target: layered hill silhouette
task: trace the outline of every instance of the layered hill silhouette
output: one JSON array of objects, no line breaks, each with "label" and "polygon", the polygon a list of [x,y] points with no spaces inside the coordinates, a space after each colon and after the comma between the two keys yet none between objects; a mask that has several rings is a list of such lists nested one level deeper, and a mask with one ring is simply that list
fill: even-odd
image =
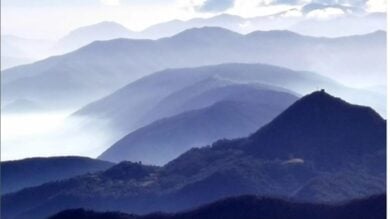
[{"label": "layered hill silhouette", "polygon": [[90,172],[94,172],[107,169],[115,164],[113,163],[81,157],[52,157],[48,158],[30,158],[21,160],[9,161],[5,161],[1,162],[1,194],[4,195],[4,194],[17,191],[27,187],[37,186],[52,181],[61,180]]},{"label": "layered hill silhouette", "polygon": [[184,31],[174,36],[157,40],[141,40],[119,39],[107,41],[97,41],[73,52],[64,55],[53,57],[28,65],[21,66],[5,70],[2,74],[2,101],[9,101],[20,99],[29,99],[43,103],[56,109],[61,109],[66,106],[75,108],[106,95],[134,80],[138,79],[153,72],[169,68],[191,67],[203,65],[219,64],[229,62],[256,63],[261,62],[296,69],[304,69],[310,71],[315,71],[348,83],[362,82],[371,84],[382,82],[385,77],[385,32],[381,31],[360,36],[356,36],[336,38],[325,38],[304,36],[287,31],[258,31],[243,35],[225,29],[213,27],[205,27]]},{"label": "layered hill silhouette", "polygon": [[16,66],[31,63],[55,55],[60,55],[80,48],[95,41],[108,40],[120,38],[131,38],[135,37],[135,33],[122,26],[121,24],[113,22],[106,21],[95,24],[80,27],[72,31],[58,40],[31,39],[23,38],[11,35],[1,35],[1,57],[2,63],[1,70],[7,69]]},{"label": "layered hill silhouette", "polygon": [[385,169],[386,165],[386,122],[371,108],[350,104],[323,91],[317,91],[300,99],[269,123],[247,138],[217,141],[211,146],[189,150],[177,158],[162,167],[145,166],[139,163],[123,162],[106,171],[86,175],[27,189],[2,197],[2,218],[43,218],[65,209],[84,208],[106,211],[118,211],[141,214],[159,211],[179,211],[215,201],[227,197],[248,194],[255,194],[276,197],[288,197],[292,200],[319,203],[334,203],[384,193],[386,189]]},{"label": "layered hill silhouette", "polygon": [[1,70],[2,70],[23,64],[31,63],[36,60],[45,58],[48,51],[50,49],[54,42],[47,40],[30,39],[16,36],[12,35],[1,35]]},{"label": "layered hill silhouette", "polygon": [[[174,91],[167,96],[157,102],[153,108],[144,113],[137,123],[137,125],[148,124],[159,119],[179,114],[190,110],[199,109],[210,106],[216,102],[226,100],[252,102],[260,102],[266,105],[277,105],[285,108],[291,103],[284,103],[278,98],[274,98],[273,94],[287,93],[296,96],[300,95],[290,90],[268,84],[266,78],[262,79],[260,75],[258,75],[259,82],[253,82],[246,77],[237,80],[236,78],[222,76],[218,74],[213,74],[207,78],[196,82],[182,88]],[[197,74],[197,72],[187,73],[190,74]],[[266,91],[262,93],[255,91],[262,91],[260,90]],[[265,84],[260,82],[265,82]]]},{"label": "layered hill silhouette", "polygon": [[[298,72],[279,67],[261,64],[221,64],[223,65],[207,66],[194,68],[170,69],[155,73],[129,84],[110,95],[89,104],[76,112],[74,116],[96,117],[108,119],[113,123],[113,127],[123,127],[126,131],[132,128],[141,127],[156,120],[182,112],[193,109],[192,107],[180,107],[186,103],[184,102],[203,94],[205,101],[212,99],[216,99],[215,94],[208,97],[204,93],[211,90],[231,84],[247,83],[249,82],[258,83],[267,88],[277,90],[284,90],[291,93],[304,93],[314,89],[318,86],[325,87],[334,90],[342,90],[343,86],[327,78],[313,73],[305,72]],[[210,105],[215,102],[215,100],[194,108],[201,108]],[[123,118],[127,119],[123,123]]]},{"label": "layered hill silhouette", "polygon": [[[254,31],[260,30],[283,29],[306,35],[324,37],[338,37],[343,36],[369,33],[378,30],[386,30],[386,13],[365,13],[364,9],[334,4],[328,4],[312,3],[306,5],[300,9],[296,8],[267,16],[244,18],[236,15],[226,14],[221,14],[208,18],[195,18],[188,20],[174,20],[153,25],[141,31],[133,31],[116,22],[106,21],[95,24],[80,27],[72,31],[57,41],[27,39],[15,36],[7,35],[2,35],[2,53],[1,57],[2,63],[1,70],[20,65],[34,62],[46,57],[57,54],[62,54],[79,48],[95,41],[121,38],[142,39],[159,39],[165,37],[169,37],[191,28],[214,27],[218,27],[244,34]],[[343,13],[343,16],[338,16],[324,20],[319,20],[314,17],[309,16],[328,9],[332,10],[336,9]],[[295,13],[302,14],[301,18],[288,16]]]},{"label": "layered hill silhouette", "polygon": [[62,54],[73,50],[78,49],[95,41],[102,41],[115,39],[122,38],[133,38],[135,35],[135,33],[118,23],[105,21],[95,24],[87,26],[84,26],[74,30],[67,35],[60,39],[53,48],[57,53]]},{"label": "layered hill silhouette", "polygon": [[[245,85],[230,85],[210,90],[207,94],[200,95],[200,98],[188,99],[191,104],[191,108],[197,108],[194,104],[199,106],[206,105],[207,107],[195,110],[187,111],[177,115],[159,120],[137,130],[129,134],[120,140],[103,153],[99,158],[106,160],[117,162],[125,160],[136,161],[141,161],[148,164],[156,164],[161,165],[166,163],[192,147],[207,145],[219,139],[224,138],[232,139],[245,136],[257,130],[259,126],[266,124],[296,100],[297,98],[289,93],[279,92],[258,87],[243,84]],[[207,102],[215,103],[208,106]],[[156,109],[161,109],[157,105]]]},{"label": "layered hill silhouette", "polygon": [[[364,102],[384,111],[384,102],[379,94],[374,94],[346,87],[330,79],[311,72],[300,72],[274,66],[259,64],[241,64],[234,63],[211,66],[206,66],[194,68],[170,69],[155,73],[131,83],[110,95],[91,103],[74,113],[68,121],[77,121],[76,127],[81,131],[86,129],[91,130],[110,130],[110,139],[103,145],[101,153],[125,136],[138,129],[164,118],[171,117],[185,112],[208,107],[221,100],[246,101],[259,101],[265,105],[272,105],[279,106],[277,112],[281,112],[287,105],[271,95],[259,96],[247,91],[246,87],[255,86],[272,91],[289,93],[295,96],[299,96],[321,87],[326,89],[353,102]],[[263,122],[272,119],[269,115],[264,114]]]},{"label": "layered hill silhouette", "polygon": [[41,108],[39,104],[30,100],[26,99],[18,99],[1,107],[1,112],[2,114],[6,114],[11,113],[11,114],[16,113],[28,113],[41,112],[45,110]]},{"label": "layered hill silhouette", "polygon": [[66,219],[70,218],[87,219],[101,219],[105,218],[116,219],[186,219],[190,218],[195,219],[213,219],[217,218],[232,219],[242,218],[249,219],[277,219],[281,218],[288,219],[343,219],[347,218],[352,219],[382,219],[386,218],[386,195],[377,195],[364,199],[354,200],[344,204],[332,205],[300,203],[289,202],[284,200],[268,198],[262,198],[254,196],[243,196],[224,199],[195,209],[183,212],[171,214],[167,214],[159,213],[141,216],[112,212],[101,213],[80,209],[68,210],[58,213],[48,219]]},{"label": "layered hill silhouette", "polygon": [[[236,15],[226,14],[222,14],[208,18],[196,18],[184,21],[182,20],[174,20],[154,25],[140,32],[134,37],[155,39],[163,37],[168,37],[190,28],[213,27],[219,27],[224,28],[241,33],[246,33],[258,30],[283,29],[297,32],[297,33],[315,36],[336,37],[357,34],[362,34],[382,29],[386,29],[385,24],[385,13],[372,13],[364,14],[361,8],[350,7],[343,5],[332,4],[310,3],[300,9],[296,8],[265,16],[245,18]],[[309,16],[328,9],[340,9],[343,15],[320,21],[314,17]],[[295,13],[302,14],[302,17],[296,17],[288,16]],[[347,26],[350,28],[340,28]]]}]

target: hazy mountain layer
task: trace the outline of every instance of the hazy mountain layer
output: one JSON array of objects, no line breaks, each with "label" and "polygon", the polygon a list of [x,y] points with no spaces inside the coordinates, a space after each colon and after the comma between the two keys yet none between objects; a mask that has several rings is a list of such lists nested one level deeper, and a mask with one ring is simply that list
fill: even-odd
[{"label": "hazy mountain layer", "polygon": [[40,59],[48,57],[49,51],[52,46],[54,42],[47,40],[29,39],[15,36],[11,35],[1,35],[1,70],[24,64],[31,63]]},{"label": "hazy mountain layer", "polygon": [[43,103],[56,109],[65,107],[74,108],[106,95],[130,82],[156,71],[168,68],[190,67],[231,62],[255,63],[260,62],[301,70],[315,71],[349,84],[360,86],[382,83],[385,78],[385,56],[386,32],[380,31],[366,35],[335,38],[319,38],[300,35],[286,31],[271,31],[267,32],[259,31],[243,35],[220,28],[208,28],[186,30],[172,37],[158,40],[137,40],[121,39],[95,42],[73,52],[61,56],[53,57],[35,63],[6,70],[2,74],[2,101],[11,101],[17,99],[27,99]]},{"label": "hazy mountain layer", "polygon": [[[195,18],[188,20],[174,20],[153,25],[138,32],[132,31],[118,23],[108,21],[77,28],[56,42],[45,40],[25,39],[18,37],[7,35],[2,35],[2,54],[1,58],[2,62],[2,70],[12,67],[33,62],[52,55],[65,53],[79,48],[95,41],[102,40],[107,40],[119,38],[146,39],[158,39],[164,37],[169,37],[191,28],[210,27],[220,27],[244,34],[254,31],[261,30],[280,30],[284,29],[307,35],[325,37],[336,37],[368,33],[379,30],[386,30],[386,13],[366,13],[359,8],[333,4],[327,4],[311,3],[301,8],[297,8],[285,11],[272,15],[248,18],[227,14],[222,14],[208,18]],[[338,11],[341,15],[336,16],[325,19],[318,19],[318,16],[329,9]]]},{"label": "hazy mountain layer", "polygon": [[[244,18],[239,16],[227,14],[223,14],[208,18],[196,18],[184,21],[180,20],[175,20],[154,25],[137,34],[133,37],[155,39],[172,36],[187,29],[206,27],[220,27],[244,34],[254,31],[261,30],[288,30],[307,35],[323,37],[336,37],[360,34],[364,34],[375,31],[386,29],[386,13],[372,13],[366,14],[355,11],[351,13],[355,8],[333,4],[335,5],[312,3],[314,4],[308,4],[304,7],[300,9],[293,9],[267,16],[263,16],[248,18]],[[331,17],[324,19],[319,18],[313,15],[317,15],[330,8],[330,9],[338,8],[344,15]],[[297,14],[301,16],[293,16]]]},{"label": "hazy mountain layer", "polygon": [[[139,129],[127,135],[104,152],[99,158],[116,162],[125,160],[134,161],[141,161],[148,164],[156,164],[161,165],[166,163],[192,147],[207,145],[221,138],[236,138],[246,136],[270,121],[297,99],[291,94],[269,90],[247,85],[233,85],[219,88],[218,88],[200,96],[200,101],[215,103],[201,109],[189,111],[160,120]],[[199,102],[195,98],[188,101],[193,104]],[[215,100],[206,100],[207,97]],[[193,105],[192,108],[198,108]]]},{"label": "hazy mountain layer", "polygon": [[116,39],[121,38],[133,38],[135,34],[133,31],[131,31],[120,24],[113,22],[103,22],[95,24],[78,28],[74,30],[67,35],[60,39],[53,48],[54,52],[61,54],[75,50],[87,45],[95,41],[100,41]]},{"label": "hazy mountain layer", "polygon": [[233,87],[248,86],[260,86],[269,90],[288,92],[298,96],[319,88],[323,88],[354,102],[371,104],[384,113],[384,98],[379,94],[351,89],[318,74],[307,72],[298,72],[273,66],[257,64],[221,64],[223,65],[201,67],[197,68],[173,69],[158,72],[129,84],[121,89],[108,96],[90,104],[76,112],[71,118],[82,122],[77,124],[80,130],[110,130],[113,135],[107,136],[112,139],[101,146],[102,152],[117,141],[126,135],[157,120],[176,115],[185,111],[204,108],[224,99],[252,101],[256,98],[265,105],[278,105],[280,110],[287,106],[279,103],[271,97],[253,98],[250,93],[244,94],[237,89],[232,89]]}]

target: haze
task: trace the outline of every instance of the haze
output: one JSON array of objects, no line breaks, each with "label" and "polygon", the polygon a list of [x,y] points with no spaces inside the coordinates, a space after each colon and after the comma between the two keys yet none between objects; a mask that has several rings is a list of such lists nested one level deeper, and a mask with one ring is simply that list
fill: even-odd
[{"label": "haze", "polygon": [[[158,117],[143,118],[143,123],[135,120],[147,112],[159,112],[154,107],[170,95],[185,96],[180,89],[189,89],[195,80],[186,78],[174,85],[183,83],[179,90],[165,86],[169,78],[158,77],[151,83],[130,84],[138,79],[166,69],[189,68],[203,67],[213,69],[210,65],[233,63],[263,63],[300,71],[309,71],[326,77],[313,76],[305,78],[308,82],[288,87],[291,93],[300,96],[319,88],[330,88],[343,98],[351,102],[371,106],[384,117],[386,88],[384,84],[385,72],[385,30],[386,0],[380,0],[82,0],[42,0],[38,1],[24,0],[2,0],[1,5],[1,64],[2,88],[1,143],[2,147],[1,160],[11,160],[37,156],[76,155],[97,157],[121,138],[139,128],[171,114]],[[127,126],[121,130],[114,130],[111,123],[116,125],[125,120]],[[124,86],[130,88],[123,96],[117,91]],[[235,73],[243,71],[249,66],[239,66]],[[173,107],[181,101],[172,98],[173,105],[168,107]],[[295,53],[300,55],[301,61],[294,61]],[[291,86],[280,82],[271,86]],[[88,112],[83,115],[73,116],[75,112]],[[209,75],[213,80],[221,75]],[[225,83],[230,77],[220,79]],[[280,47],[287,50],[292,52],[283,52]],[[202,81],[211,80],[206,76]],[[250,76],[245,82],[253,80]],[[264,77],[257,81],[263,83]],[[314,86],[318,82],[322,87]]]},{"label": "haze", "polygon": [[[104,147],[107,143],[107,139],[110,135],[109,129],[100,132],[85,130],[78,132],[71,130],[76,126],[65,120],[71,112],[57,112],[53,113],[33,113],[23,114],[21,113],[2,116],[1,123],[1,161],[14,160],[29,157],[43,157],[67,155],[93,156],[97,156],[104,151]],[[93,147],[83,147],[83,145],[88,145]],[[74,120],[72,122],[78,122]]]}]

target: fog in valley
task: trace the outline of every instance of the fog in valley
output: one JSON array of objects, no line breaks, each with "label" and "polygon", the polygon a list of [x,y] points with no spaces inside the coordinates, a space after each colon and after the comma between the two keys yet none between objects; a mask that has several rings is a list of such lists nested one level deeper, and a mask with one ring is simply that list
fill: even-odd
[{"label": "fog in valley", "polygon": [[77,122],[74,118],[71,122],[66,120],[71,112],[44,112],[40,113],[27,113],[1,114],[1,143],[2,147],[1,160],[13,160],[31,157],[43,157],[69,155],[77,155],[95,157],[99,155],[106,148],[102,147],[110,144],[106,141],[110,135],[110,130],[94,131],[77,129]]}]

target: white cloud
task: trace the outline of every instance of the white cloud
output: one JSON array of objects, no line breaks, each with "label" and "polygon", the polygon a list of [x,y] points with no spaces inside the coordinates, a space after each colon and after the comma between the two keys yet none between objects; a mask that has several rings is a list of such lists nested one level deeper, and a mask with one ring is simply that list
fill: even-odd
[{"label": "white cloud", "polygon": [[199,11],[210,12],[218,12],[225,11],[230,8],[231,8],[234,6],[235,0],[206,0],[202,6],[198,9]]},{"label": "white cloud", "polygon": [[103,5],[112,6],[116,6],[120,5],[120,0],[100,0],[100,1]]},{"label": "white cloud", "polygon": [[295,5],[302,5],[310,2],[310,0],[262,0],[264,1],[271,2],[268,4],[278,4]]},{"label": "white cloud", "polygon": [[327,8],[314,10],[308,13],[307,16],[307,17],[311,18],[322,19],[327,19],[344,15],[344,11],[343,10],[338,8],[333,8],[329,7]]},{"label": "white cloud", "polygon": [[228,10],[227,12],[245,17],[252,17],[256,16],[269,15],[288,10],[294,8],[294,6],[288,5],[276,5],[270,4],[274,0],[236,0],[235,3],[234,7]]},{"label": "white cloud", "polygon": [[286,11],[283,15],[282,13],[282,17],[299,17],[303,16],[303,14],[300,10],[294,9],[293,9]]}]

